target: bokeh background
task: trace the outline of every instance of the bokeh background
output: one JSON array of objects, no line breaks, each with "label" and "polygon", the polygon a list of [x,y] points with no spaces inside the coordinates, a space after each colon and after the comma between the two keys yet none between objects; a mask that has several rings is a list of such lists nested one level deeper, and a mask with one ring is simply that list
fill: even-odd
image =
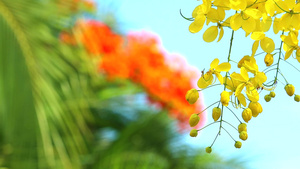
[{"label": "bokeh background", "polygon": [[[235,149],[233,140],[224,132],[215,143],[211,154],[206,154],[204,148],[211,145],[219,126],[212,126],[205,129],[195,138],[189,137],[188,119],[191,114],[202,111],[205,107],[219,99],[219,91],[211,88],[203,92],[195,105],[189,105],[185,100],[186,91],[194,87],[204,68],[208,69],[211,61],[217,57],[222,61],[226,61],[229,43],[230,30],[226,30],[222,42],[206,44],[202,39],[202,34],[192,34],[188,32],[189,22],[180,17],[179,8],[187,17],[199,2],[188,2],[180,0],[150,1],[126,0],[100,0],[96,1],[84,0],[0,0],[0,169],[145,169],[252,168],[298,168],[300,138],[298,134],[299,105],[284,93],[283,85],[278,85],[277,96],[269,104],[263,103],[264,110],[262,114],[249,122],[248,129],[249,137],[241,149]],[[251,51],[251,41],[238,31],[235,36],[232,57],[237,59]],[[299,88],[299,73],[283,62],[282,70],[286,69],[286,77]],[[209,109],[202,114],[199,128],[213,121]],[[224,117],[233,124],[238,126],[238,122],[229,111]],[[232,134],[236,131],[229,129]],[[237,132],[233,137],[238,138]]]}]

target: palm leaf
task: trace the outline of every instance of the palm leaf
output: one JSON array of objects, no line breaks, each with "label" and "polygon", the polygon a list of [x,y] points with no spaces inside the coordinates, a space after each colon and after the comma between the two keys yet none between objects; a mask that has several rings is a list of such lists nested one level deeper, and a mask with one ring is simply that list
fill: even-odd
[{"label": "palm leaf", "polygon": [[58,2],[52,1],[18,0],[0,0],[0,93],[1,147],[11,147],[12,151],[5,151],[1,154],[4,159],[2,166],[13,168],[58,168],[73,169],[82,168],[81,161],[81,156],[89,151],[87,143],[91,135],[86,123],[91,117],[89,111],[89,105],[87,98],[92,95],[89,88],[90,84],[91,68],[84,58],[85,53],[79,50],[75,50],[61,43],[58,38],[58,34],[62,25],[73,21],[68,20],[69,12],[59,8]]}]

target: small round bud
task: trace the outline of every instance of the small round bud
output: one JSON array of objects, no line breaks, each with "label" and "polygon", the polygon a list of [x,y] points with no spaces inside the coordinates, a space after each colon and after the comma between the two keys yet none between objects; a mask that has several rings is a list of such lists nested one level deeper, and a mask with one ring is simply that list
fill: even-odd
[{"label": "small round bud", "polygon": [[246,139],[247,141],[248,136],[247,132],[243,131],[242,131],[239,136],[240,139],[245,141]]},{"label": "small round bud", "polygon": [[252,117],[252,112],[250,108],[247,108],[243,110],[242,115],[243,120],[248,123],[248,122]]},{"label": "small round bud", "polygon": [[222,105],[227,106],[228,106],[230,100],[230,96],[229,92],[225,91],[224,90],[221,94],[221,100],[220,100],[222,104]]},{"label": "small round bud", "polygon": [[205,149],[207,153],[211,153],[212,152],[212,148],[210,147],[206,147],[206,149]]},{"label": "small round bud", "polygon": [[190,132],[190,136],[192,137],[196,137],[198,134],[198,130],[196,129],[192,129]]},{"label": "small round bud", "polygon": [[212,116],[214,120],[215,121],[216,121],[220,118],[221,114],[221,109],[219,107],[215,107],[214,109],[213,107]]},{"label": "small round bud", "polygon": [[190,126],[192,127],[196,126],[199,122],[200,121],[200,117],[196,114],[192,114],[190,117],[189,122]]},{"label": "small round bud", "polygon": [[241,148],[242,144],[240,141],[236,141],[234,145],[236,148]]},{"label": "small round bud", "polygon": [[242,123],[240,124],[239,124],[238,128],[238,132],[241,133],[243,131],[247,132],[247,127],[246,123]]},{"label": "small round bud", "polygon": [[291,84],[287,84],[284,89],[285,89],[286,93],[290,96],[294,95],[295,89],[293,85]]},{"label": "small round bud", "polygon": [[269,102],[271,100],[271,96],[269,95],[265,95],[264,98],[266,102]]},{"label": "small round bud", "polygon": [[270,95],[273,99],[276,95],[275,92],[274,91],[270,92],[269,96]]},{"label": "small round bud", "polygon": [[185,99],[186,97],[186,99],[189,103],[190,104],[194,104],[197,100],[199,98],[199,94],[197,90],[195,89],[190,89],[186,94]]},{"label": "small round bud", "polygon": [[248,106],[248,108],[250,108],[252,112],[252,116],[255,117],[257,117],[259,113],[261,113],[263,110],[261,104],[257,102],[250,102]]},{"label": "small round bud", "polygon": [[295,95],[294,98],[295,101],[298,102],[300,101],[300,95]]},{"label": "small round bud", "polygon": [[264,63],[265,61],[266,66],[269,66],[273,64],[273,59],[274,61],[273,56],[273,55],[268,53],[268,55],[267,53],[264,59]]}]

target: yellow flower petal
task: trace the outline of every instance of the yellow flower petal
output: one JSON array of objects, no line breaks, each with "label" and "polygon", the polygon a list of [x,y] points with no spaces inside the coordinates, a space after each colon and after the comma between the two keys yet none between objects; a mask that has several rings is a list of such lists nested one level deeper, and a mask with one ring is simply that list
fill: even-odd
[{"label": "yellow flower petal", "polygon": [[221,86],[223,83],[223,78],[221,74],[217,72],[215,72],[216,77],[217,77],[220,82]]},{"label": "yellow flower petal", "polygon": [[293,51],[293,48],[291,48],[286,52],[285,56],[284,60],[285,58],[285,60],[289,58],[291,55]]},{"label": "yellow flower petal", "polygon": [[203,15],[199,15],[199,16],[195,18],[194,22],[191,23],[189,27],[189,31],[192,33],[196,33],[200,31],[203,27],[204,23],[206,19],[207,18]]},{"label": "yellow flower petal", "polygon": [[245,107],[247,104],[246,105],[246,100],[244,95],[240,93],[237,97],[240,103]]},{"label": "yellow flower petal", "polygon": [[221,26],[220,31],[219,37],[217,42],[218,42],[222,39],[224,32],[223,26],[222,28]]},{"label": "yellow flower petal", "polygon": [[245,82],[245,80],[242,76],[242,75],[239,74],[234,72],[234,74],[233,72],[230,76],[231,78],[241,82]]},{"label": "yellow flower petal", "polygon": [[242,27],[242,28],[246,33],[250,33],[254,31],[256,27],[256,21],[251,17],[250,16],[247,20],[243,20]]},{"label": "yellow flower petal", "polygon": [[215,40],[217,38],[218,34],[218,27],[216,26],[212,26],[206,30],[203,35],[203,40],[207,42],[211,42]]},{"label": "yellow flower petal", "polygon": [[251,35],[251,39],[256,40],[263,40],[261,39],[265,38],[265,34],[262,32],[253,32]]},{"label": "yellow flower petal", "polygon": [[275,4],[272,0],[270,1],[266,1],[265,6],[266,12],[271,16],[273,16],[275,13]]},{"label": "yellow flower petal", "polygon": [[255,19],[260,19],[262,16],[261,10],[260,12],[258,9],[251,8],[247,8],[244,12],[249,16],[250,16]]},{"label": "yellow flower petal", "polygon": [[237,95],[241,94],[242,91],[245,86],[245,83],[242,83],[238,85],[235,92],[235,96],[239,96]]},{"label": "yellow flower petal", "polygon": [[258,40],[254,42],[252,46],[252,52],[251,56],[253,57],[255,54],[258,48],[259,42]]},{"label": "yellow flower petal", "polygon": [[210,69],[214,69],[218,66],[219,62],[219,59],[217,58],[213,60],[210,65]]},{"label": "yellow flower petal", "polygon": [[241,76],[242,76],[244,80],[245,78],[245,81],[248,81],[249,79],[248,73],[246,69],[243,67],[242,66],[240,70],[241,74]]},{"label": "yellow flower petal", "polygon": [[230,27],[235,31],[237,30],[242,26],[243,20],[241,16],[242,15],[238,13],[234,15],[233,15],[230,20]]},{"label": "yellow flower petal", "polygon": [[212,74],[207,73],[200,78],[199,79],[197,83],[198,87],[202,89],[207,87],[207,86],[211,85],[213,81],[213,77]]},{"label": "yellow flower petal", "polygon": [[280,24],[279,23],[279,18],[276,18],[276,16],[273,22],[273,31],[276,35],[279,31],[280,30],[282,30],[282,28]]},{"label": "yellow flower petal", "polygon": [[226,63],[222,63],[215,68],[215,70],[220,72],[221,71],[228,72],[231,68],[231,67],[230,63],[224,62]]},{"label": "yellow flower petal", "polygon": [[275,49],[275,44],[273,40],[270,38],[266,37],[260,41],[260,45],[263,50],[267,53],[272,53]]}]

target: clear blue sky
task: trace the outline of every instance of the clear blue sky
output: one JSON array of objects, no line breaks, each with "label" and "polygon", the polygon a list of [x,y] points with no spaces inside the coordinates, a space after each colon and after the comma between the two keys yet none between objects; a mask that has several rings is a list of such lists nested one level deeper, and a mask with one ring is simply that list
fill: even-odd
[{"label": "clear blue sky", "polygon": [[[209,70],[209,65],[212,60],[217,57],[223,62],[227,61],[228,50],[231,30],[225,28],[225,33],[223,39],[218,43],[215,42],[207,43],[202,40],[202,34],[206,27],[200,33],[192,34],[188,31],[189,21],[184,20],[179,13],[179,9],[182,9],[183,14],[189,17],[192,11],[202,1],[170,0],[98,0],[100,6],[111,7],[112,11],[117,17],[123,28],[123,31],[146,30],[156,33],[160,36],[164,48],[171,53],[178,53],[185,57],[190,64],[202,70],[205,68]],[[300,103],[295,102],[292,97],[287,96],[284,90],[283,84],[279,84],[275,91],[277,95],[267,104],[262,97],[269,93],[264,90],[261,94],[261,103],[264,110],[257,118],[253,118],[248,124],[248,140],[244,142],[241,149],[234,148],[234,143],[224,131],[218,139],[213,147],[213,151],[225,158],[237,157],[247,162],[247,167],[255,169],[261,169],[265,168],[280,169],[284,168],[293,169],[299,168],[300,150],[300,138],[299,134],[300,126]],[[251,54],[251,48],[253,41],[248,37],[244,37],[243,31],[236,31],[233,44],[232,59],[238,61],[242,56]],[[202,147],[210,146],[218,130],[218,125],[206,129],[196,138],[187,137],[185,142]],[[281,62],[282,70],[289,82],[293,84],[296,88],[296,93],[300,94],[300,73],[283,62]],[[219,94],[223,88],[212,88],[203,92],[205,105],[209,105],[219,99]],[[225,111],[224,118],[234,124],[238,125],[238,122],[229,111]],[[277,49],[280,44],[280,39],[271,33],[268,35],[275,39]],[[257,62],[264,68],[263,60],[264,55],[257,56]],[[300,64],[291,58],[288,60],[294,65],[300,68]],[[274,78],[276,72],[271,72],[267,74],[269,79]],[[208,112],[208,123],[212,121],[210,110]],[[241,110],[236,110],[238,116],[241,116]],[[232,133],[236,133],[228,125],[227,127]],[[238,134],[232,136],[238,139]],[[275,56],[276,61],[279,56]]]}]

